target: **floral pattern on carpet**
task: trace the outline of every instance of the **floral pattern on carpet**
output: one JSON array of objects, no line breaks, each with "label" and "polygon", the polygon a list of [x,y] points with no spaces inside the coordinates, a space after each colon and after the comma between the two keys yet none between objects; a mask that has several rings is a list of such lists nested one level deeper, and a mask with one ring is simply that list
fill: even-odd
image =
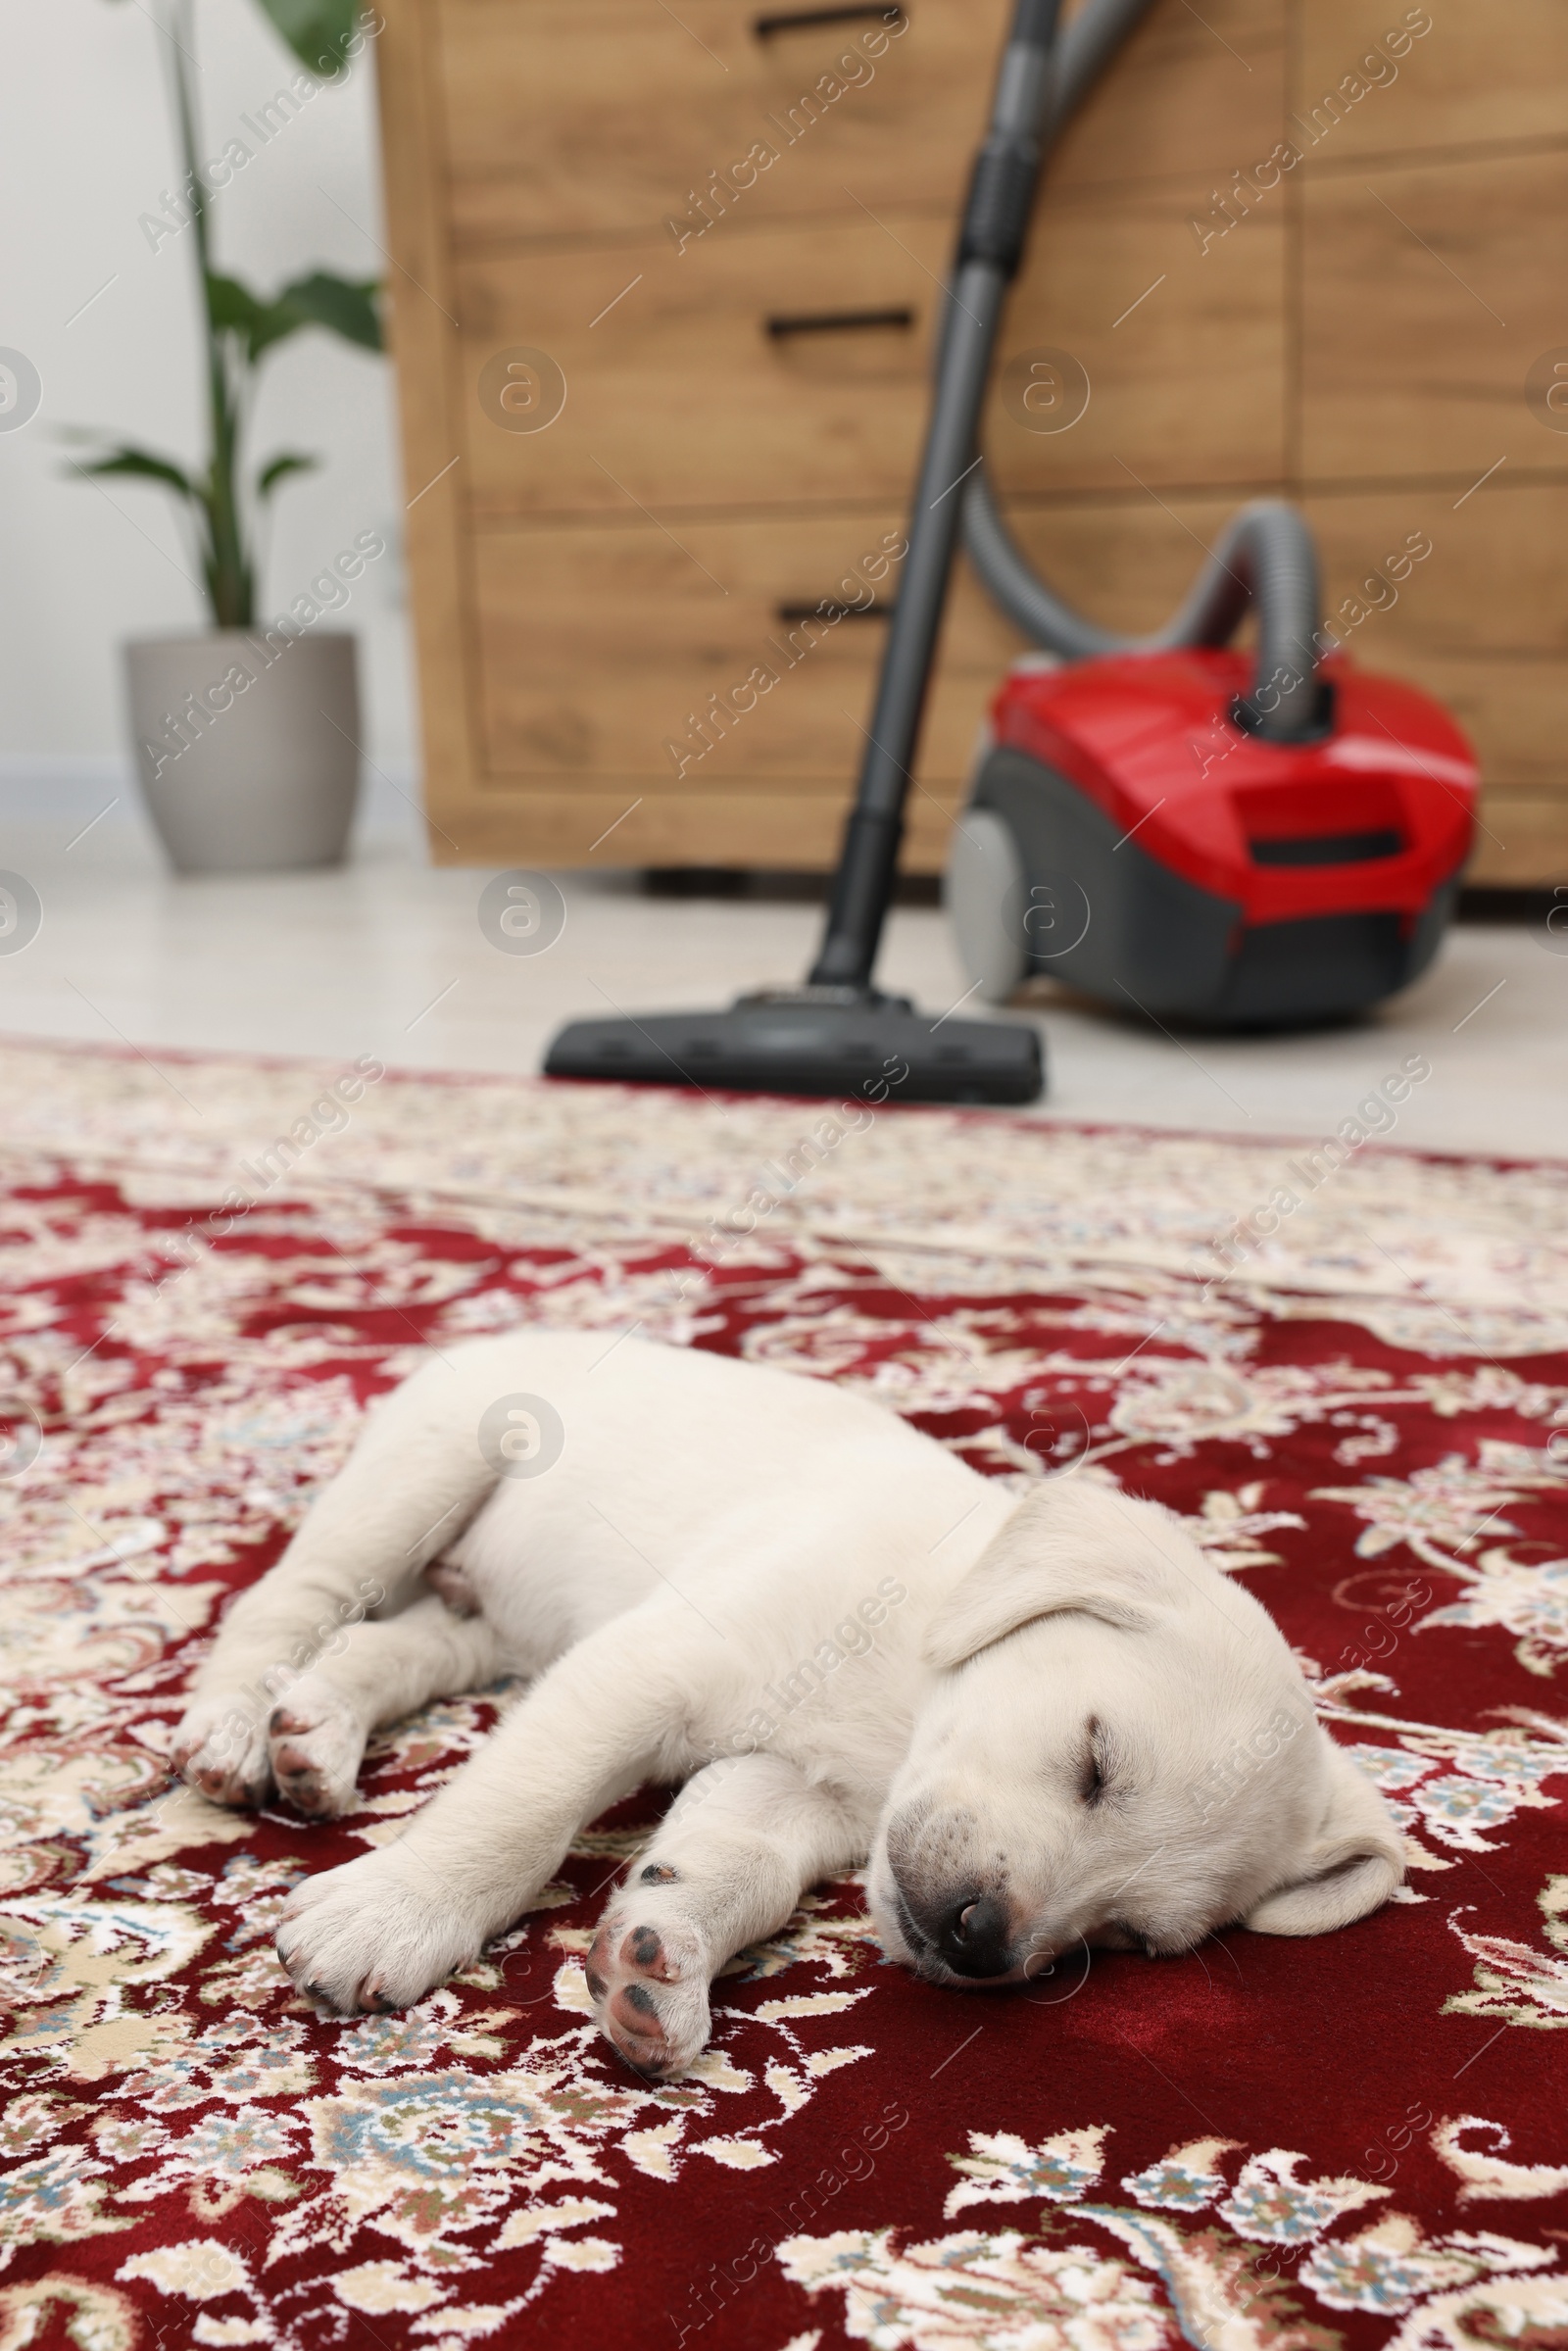
[{"label": "floral pattern on carpet", "polygon": [[[0,2347],[264,2344],[449,2351],[479,2341],[886,2351],[1540,2351],[1568,2342],[1568,1170],[1363,1152],[1218,1282],[1211,1243],[1272,1195],[1290,1147],[935,1112],[701,1098],[11,1044],[0,1051],[12,1113],[2,1151],[0,1841]],[[1328,1723],[1384,1788],[1407,1835],[1411,1878],[1399,1900],[1346,1934],[1298,1943],[1229,1932],[1178,1962],[1106,1953],[1012,1995],[940,1992],[881,1961],[852,1881],[816,1889],[778,1937],[734,1961],[716,1989],[714,2044],[680,2082],[655,2087],[626,2073],[592,2029],[582,1960],[606,1888],[646,1837],[658,1800],[636,1797],[584,1833],[538,1911],[408,2015],[321,2024],[280,1974],[270,1937],[298,1878],[389,1837],[486,1734],[498,1694],[437,1704],[373,1743],[354,1814],[330,1825],[221,1812],[169,1779],[166,1757],[186,1683],[228,1594],[262,1574],[347,1450],[364,1407],[440,1344],[528,1318],[729,1351],[862,1390],[1015,1487],[1054,1471],[1109,1479],[1165,1502],[1286,1627]]]}]

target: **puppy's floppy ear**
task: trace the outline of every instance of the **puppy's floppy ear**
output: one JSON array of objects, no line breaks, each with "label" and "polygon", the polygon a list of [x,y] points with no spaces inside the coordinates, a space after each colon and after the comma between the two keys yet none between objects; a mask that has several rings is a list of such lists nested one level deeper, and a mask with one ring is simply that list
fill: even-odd
[{"label": "puppy's floppy ear", "polygon": [[[1047,1480],[1023,1501],[934,1614],[924,1635],[923,1651],[929,1664],[951,1669],[1029,1622],[1064,1610],[1087,1613],[1120,1629],[1141,1630],[1151,1625],[1163,1595],[1161,1565],[1144,1523],[1148,1506],[1074,1477]],[[1173,1549],[1183,1541],[1174,1526],[1169,1531]]]},{"label": "puppy's floppy ear", "polygon": [[1326,1809],[1297,1874],[1266,1896],[1242,1923],[1255,1932],[1294,1935],[1315,1935],[1344,1927],[1382,1905],[1404,1879],[1404,1853],[1399,1831],[1377,1788],[1326,1733],[1319,1729],[1328,1762]]}]

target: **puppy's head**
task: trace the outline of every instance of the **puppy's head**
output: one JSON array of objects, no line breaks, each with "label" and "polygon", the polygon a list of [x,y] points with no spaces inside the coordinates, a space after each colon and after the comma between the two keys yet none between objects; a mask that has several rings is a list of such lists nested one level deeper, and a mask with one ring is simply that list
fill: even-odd
[{"label": "puppy's head", "polygon": [[931,1619],[924,1648],[937,1677],[878,1827],[868,1884],[873,1915],[888,1951],[938,1982],[1022,1982],[1084,1945],[1176,1953],[1231,1921],[1273,1934],[1309,1935],[1346,1925],[1381,1904],[1402,1879],[1402,1841],[1379,1794],[1317,1724],[1307,1689],[1277,1627],[1250,1595],[1212,1567],[1168,1513],[1082,1478],[1052,1480],[1022,1503]]}]

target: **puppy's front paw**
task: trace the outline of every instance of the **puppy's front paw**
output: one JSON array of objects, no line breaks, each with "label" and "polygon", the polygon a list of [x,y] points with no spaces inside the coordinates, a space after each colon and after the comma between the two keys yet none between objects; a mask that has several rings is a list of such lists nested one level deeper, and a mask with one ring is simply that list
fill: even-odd
[{"label": "puppy's front paw", "polygon": [[318,2005],[345,2016],[364,2011],[386,2013],[408,2006],[477,1953],[482,1937],[432,1869],[400,1858],[395,1847],[371,1853],[306,1881],[293,1891],[284,1907],[276,1939],[277,1956],[297,1987]]},{"label": "puppy's front paw", "polygon": [[269,1721],[270,1770],[279,1791],[295,1809],[311,1817],[333,1818],[351,1808],[368,1730],[354,1704],[319,1674],[307,1674],[294,1684],[285,1699],[272,1709]]},{"label": "puppy's front paw", "polygon": [[680,2074],[705,2048],[711,2029],[708,1989],[711,1967],[701,1932],[684,1917],[674,1887],[662,1887],[657,1895],[635,1883],[613,1901],[604,1917],[586,1962],[586,1976],[600,2027],[619,2054],[640,2073],[662,2079]]},{"label": "puppy's front paw", "polygon": [[271,1786],[265,1702],[255,1705],[244,1692],[194,1696],[175,1734],[170,1757],[173,1770],[212,1801],[238,1807],[259,1806],[266,1801]]}]

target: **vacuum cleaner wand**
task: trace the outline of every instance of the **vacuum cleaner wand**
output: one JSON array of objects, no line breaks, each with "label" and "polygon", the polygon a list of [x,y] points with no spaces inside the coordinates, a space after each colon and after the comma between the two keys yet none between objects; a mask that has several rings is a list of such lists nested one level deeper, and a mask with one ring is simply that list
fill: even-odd
[{"label": "vacuum cleaner wand", "polygon": [[867,988],[896,876],[905,807],[946,598],[962,523],[964,485],[977,465],[976,434],[1005,290],[1021,259],[1041,160],[1038,138],[1051,64],[1057,0],[1019,0],[999,74],[989,135],[974,165],[949,296],[931,417],[915,492],[903,575],[890,625],[872,719],[812,983]]},{"label": "vacuum cleaner wand", "polygon": [[905,808],[945,602],[961,528],[965,482],[975,465],[979,420],[1005,291],[1021,256],[1041,162],[1039,131],[1047,107],[1058,0],[1017,0],[996,85],[988,136],[973,168],[950,288],[931,414],[912,505],[901,587],[892,612],[872,717],[817,959],[804,989],[744,998],[726,1012],[574,1022],[557,1038],[546,1060],[546,1074],[807,1094],[854,1092],[881,1101],[895,1088],[905,1100],[1028,1102],[1045,1084],[1039,1037],[1032,1025],[924,1019],[906,1001],[878,995],[871,977],[897,872]]}]

